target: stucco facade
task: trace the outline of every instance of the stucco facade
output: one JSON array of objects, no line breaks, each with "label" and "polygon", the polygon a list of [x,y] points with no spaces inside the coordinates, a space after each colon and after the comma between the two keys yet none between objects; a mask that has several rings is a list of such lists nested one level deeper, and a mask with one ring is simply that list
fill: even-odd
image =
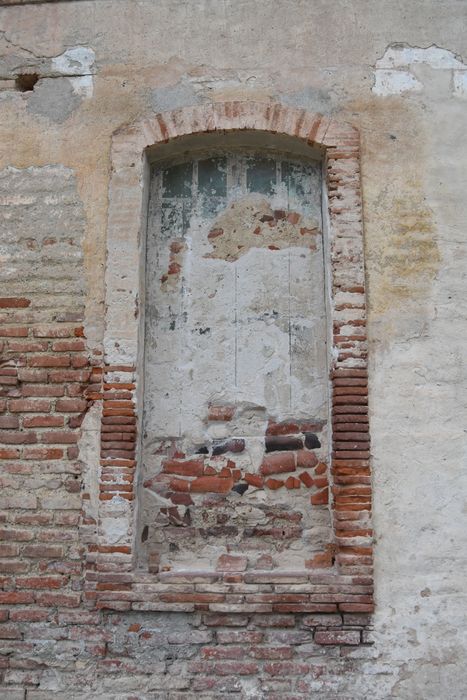
[{"label": "stucco facade", "polygon": [[[84,0],[57,2],[6,2],[0,8],[0,204],[2,212],[0,311],[2,349],[0,543],[0,696],[10,699],[125,698],[464,698],[466,685],[466,451],[467,383],[464,354],[467,294],[464,202],[466,189],[467,9],[464,2],[324,2],[249,0]],[[224,200],[166,243],[155,202],[169,191],[151,184],[151,169],[158,163],[193,162],[223,152],[233,161],[269,153],[278,177],[268,197],[247,184],[234,202],[242,211],[234,219]],[[302,159],[317,172],[306,198],[317,205],[311,213],[280,194],[286,160]],[[167,299],[167,322],[148,340],[153,312]],[[169,392],[178,365],[180,392],[162,396],[159,363],[171,367],[164,377]],[[169,331],[185,314],[188,324],[172,343]],[[200,182],[197,163],[189,184],[190,198]],[[182,401],[184,430],[173,428]],[[233,365],[245,378],[224,380]],[[191,302],[176,312],[179,295]],[[296,394],[287,395],[287,371]],[[179,351],[197,333],[196,345]],[[268,317],[273,299],[278,319]]]}]

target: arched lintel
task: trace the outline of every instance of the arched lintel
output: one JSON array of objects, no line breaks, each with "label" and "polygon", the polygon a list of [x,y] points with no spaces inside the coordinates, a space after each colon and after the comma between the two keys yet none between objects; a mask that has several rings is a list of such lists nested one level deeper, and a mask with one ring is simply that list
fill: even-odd
[{"label": "arched lintel", "polygon": [[192,135],[210,134],[218,132],[247,131],[262,132],[275,135],[292,137],[320,151],[343,146],[358,148],[359,136],[358,131],[350,124],[337,121],[333,118],[302,109],[298,109],[277,103],[249,102],[234,101],[190,106],[167,112],[156,114],[119,129],[114,135],[113,139],[117,152],[121,143],[130,137],[136,150],[142,151],[161,144],[166,144],[181,137]]}]

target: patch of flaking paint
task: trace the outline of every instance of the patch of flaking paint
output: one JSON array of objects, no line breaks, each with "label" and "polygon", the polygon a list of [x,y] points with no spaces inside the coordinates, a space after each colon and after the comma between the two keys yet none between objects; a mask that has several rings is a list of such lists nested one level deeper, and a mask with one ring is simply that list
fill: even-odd
[{"label": "patch of flaking paint", "polygon": [[423,84],[412,75],[409,71],[395,70],[377,70],[375,73],[375,83],[372,90],[376,94],[381,96],[394,95],[400,95],[408,91],[419,92],[423,90]]},{"label": "patch of flaking paint", "polygon": [[270,204],[262,195],[252,194],[234,201],[220,214],[216,218],[208,233],[208,239],[212,247],[212,252],[204,256],[208,258],[223,259],[230,262],[237,260],[252,248],[265,248],[273,251],[293,247],[306,247],[312,250],[316,250],[315,236],[320,233],[318,222],[309,218],[305,218],[299,212],[284,210],[273,210]]},{"label": "patch of flaking paint", "polygon": [[88,98],[92,96],[93,92],[93,75],[95,72],[95,55],[93,50],[88,47],[78,46],[67,50],[62,54],[52,59],[52,69],[61,75],[69,78],[74,93],[79,96]]},{"label": "patch of flaking paint", "polygon": [[165,291],[175,288],[182,268],[183,257],[187,248],[186,243],[181,240],[175,240],[170,243],[169,261],[167,271],[161,278],[161,288]]},{"label": "patch of flaking paint", "polygon": [[375,81],[371,91],[378,96],[400,95],[409,92],[422,92],[424,85],[415,74],[416,66],[424,65],[438,71],[446,71],[452,84],[452,93],[456,96],[464,96],[467,92],[467,64],[465,64],[450,51],[433,45],[426,48],[412,47],[406,44],[395,43],[388,46],[383,56],[376,62],[374,75]]}]

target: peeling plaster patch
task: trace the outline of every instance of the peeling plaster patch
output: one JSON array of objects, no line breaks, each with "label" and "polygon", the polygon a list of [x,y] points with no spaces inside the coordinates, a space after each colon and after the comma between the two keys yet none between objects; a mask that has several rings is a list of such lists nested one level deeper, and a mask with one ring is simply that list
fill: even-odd
[{"label": "peeling plaster patch", "polygon": [[461,97],[467,97],[467,70],[455,70],[453,74],[453,87],[454,95]]},{"label": "peeling plaster patch", "polygon": [[414,47],[404,44],[396,44],[389,45],[383,57],[377,61],[377,68],[395,69],[406,68],[414,64],[425,64],[435,69],[450,69],[467,68],[451,51],[433,45],[426,48]]},{"label": "peeling plaster patch", "polygon": [[458,59],[451,51],[435,46],[431,46],[426,48],[412,47],[405,44],[391,44],[386,50],[382,58],[377,61],[374,74],[375,81],[372,92],[380,96],[399,95],[409,92],[419,92],[423,90],[424,84],[416,77],[416,66],[425,65],[435,70],[449,71],[449,75],[452,76],[453,94],[457,96],[467,94],[467,65]]},{"label": "peeling plaster patch", "polygon": [[73,92],[81,97],[92,97],[93,91],[93,79],[95,56],[94,51],[88,47],[77,46],[67,50],[62,54],[52,59],[52,69],[62,75],[68,77],[73,89]]},{"label": "peeling plaster patch", "polygon": [[375,73],[375,84],[373,88],[373,92],[381,96],[394,95],[399,95],[409,91],[421,91],[423,87],[422,83],[415,78],[409,71],[391,70],[377,70]]},{"label": "peeling plaster patch", "polygon": [[191,85],[182,83],[176,85],[155,89],[151,91],[150,100],[152,106],[155,112],[161,112],[181,108],[190,105],[199,104],[204,101],[202,97],[196,93],[194,89]]},{"label": "peeling plaster patch", "polygon": [[252,248],[266,248],[270,250],[281,250],[290,246],[309,247],[312,251],[316,250],[316,244],[314,238],[319,232],[319,223],[315,220],[304,218],[298,212],[279,210],[273,210],[268,201],[260,196],[253,194],[231,203],[228,208],[217,217],[208,234],[208,238],[214,250],[204,257],[209,258],[224,259],[228,261],[233,261],[245,254]]},{"label": "peeling plaster patch", "polygon": [[81,100],[74,90],[68,79],[64,78],[46,78],[39,81],[34,91],[30,93],[28,101],[27,110],[32,113],[41,115],[57,123],[61,123],[65,121],[79,104]]}]

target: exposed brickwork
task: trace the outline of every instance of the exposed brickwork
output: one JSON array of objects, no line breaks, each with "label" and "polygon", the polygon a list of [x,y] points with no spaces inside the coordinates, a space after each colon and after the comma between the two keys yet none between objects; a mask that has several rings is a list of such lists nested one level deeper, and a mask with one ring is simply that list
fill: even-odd
[{"label": "exposed brickwork", "polygon": [[[58,297],[43,296],[39,280],[10,295],[2,287],[0,343],[2,347],[0,413],[2,480],[0,503],[1,568],[0,635],[5,641],[0,671],[9,695],[26,686],[30,697],[49,697],[47,690],[33,690],[48,671],[44,644],[54,648],[57,692],[63,692],[69,673],[67,653],[77,655],[86,668],[84,676],[73,666],[75,688],[81,680],[92,691],[93,675],[108,676],[106,688],[116,692],[123,681],[127,692],[144,690],[202,692],[211,697],[259,688],[271,698],[287,692],[294,697],[309,697],[318,676],[337,673],[338,659],[354,646],[367,643],[368,615],[372,610],[371,499],[367,394],[365,307],[357,134],[331,121],[286,108],[236,103],[189,109],[161,117],[115,135],[109,230],[108,310],[105,359],[85,349],[81,287],[70,293],[66,283],[56,287]],[[137,368],[138,325],[130,298],[137,288],[138,248],[119,259],[118,237],[132,237],[128,206],[136,219],[141,209],[139,176],[132,167],[146,147],[194,131],[217,129],[249,128],[290,134],[325,148],[329,197],[333,333],[331,486],[327,479],[327,465],[315,456],[314,436],[321,426],[270,422],[265,439],[265,454],[261,474],[238,473],[223,454],[216,455],[220,465],[213,468],[205,454],[188,458],[175,452],[165,461],[163,474],[173,495],[174,509],[167,514],[176,529],[180,506],[195,494],[215,494],[243,483],[310,492],[311,508],[332,508],[335,539],[324,551],[311,553],[299,571],[278,570],[266,551],[250,569],[241,555],[222,555],[213,571],[174,572],[161,570],[156,552],[150,559],[147,572],[134,568],[134,491],[140,399]],[[80,452],[83,421],[91,407],[102,407],[100,453],[82,463]],[[209,420],[232,420],[232,406],[211,405]],[[57,237],[45,232],[39,250],[73,247],[74,241],[56,243]],[[135,270],[124,292],[117,290],[118,269]],[[261,536],[279,537],[297,527],[293,521]],[[328,646],[340,649],[322,665],[315,661]],[[124,212],[120,209],[119,188],[125,188]],[[120,315],[122,303],[129,314],[127,326]],[[79,274],[69,266],[74,285]],[[46,272],[49,258],[39,260]],[[152,653],[149,669],[145,649]],[[163,633],[153,631],[163,623]]]}]

